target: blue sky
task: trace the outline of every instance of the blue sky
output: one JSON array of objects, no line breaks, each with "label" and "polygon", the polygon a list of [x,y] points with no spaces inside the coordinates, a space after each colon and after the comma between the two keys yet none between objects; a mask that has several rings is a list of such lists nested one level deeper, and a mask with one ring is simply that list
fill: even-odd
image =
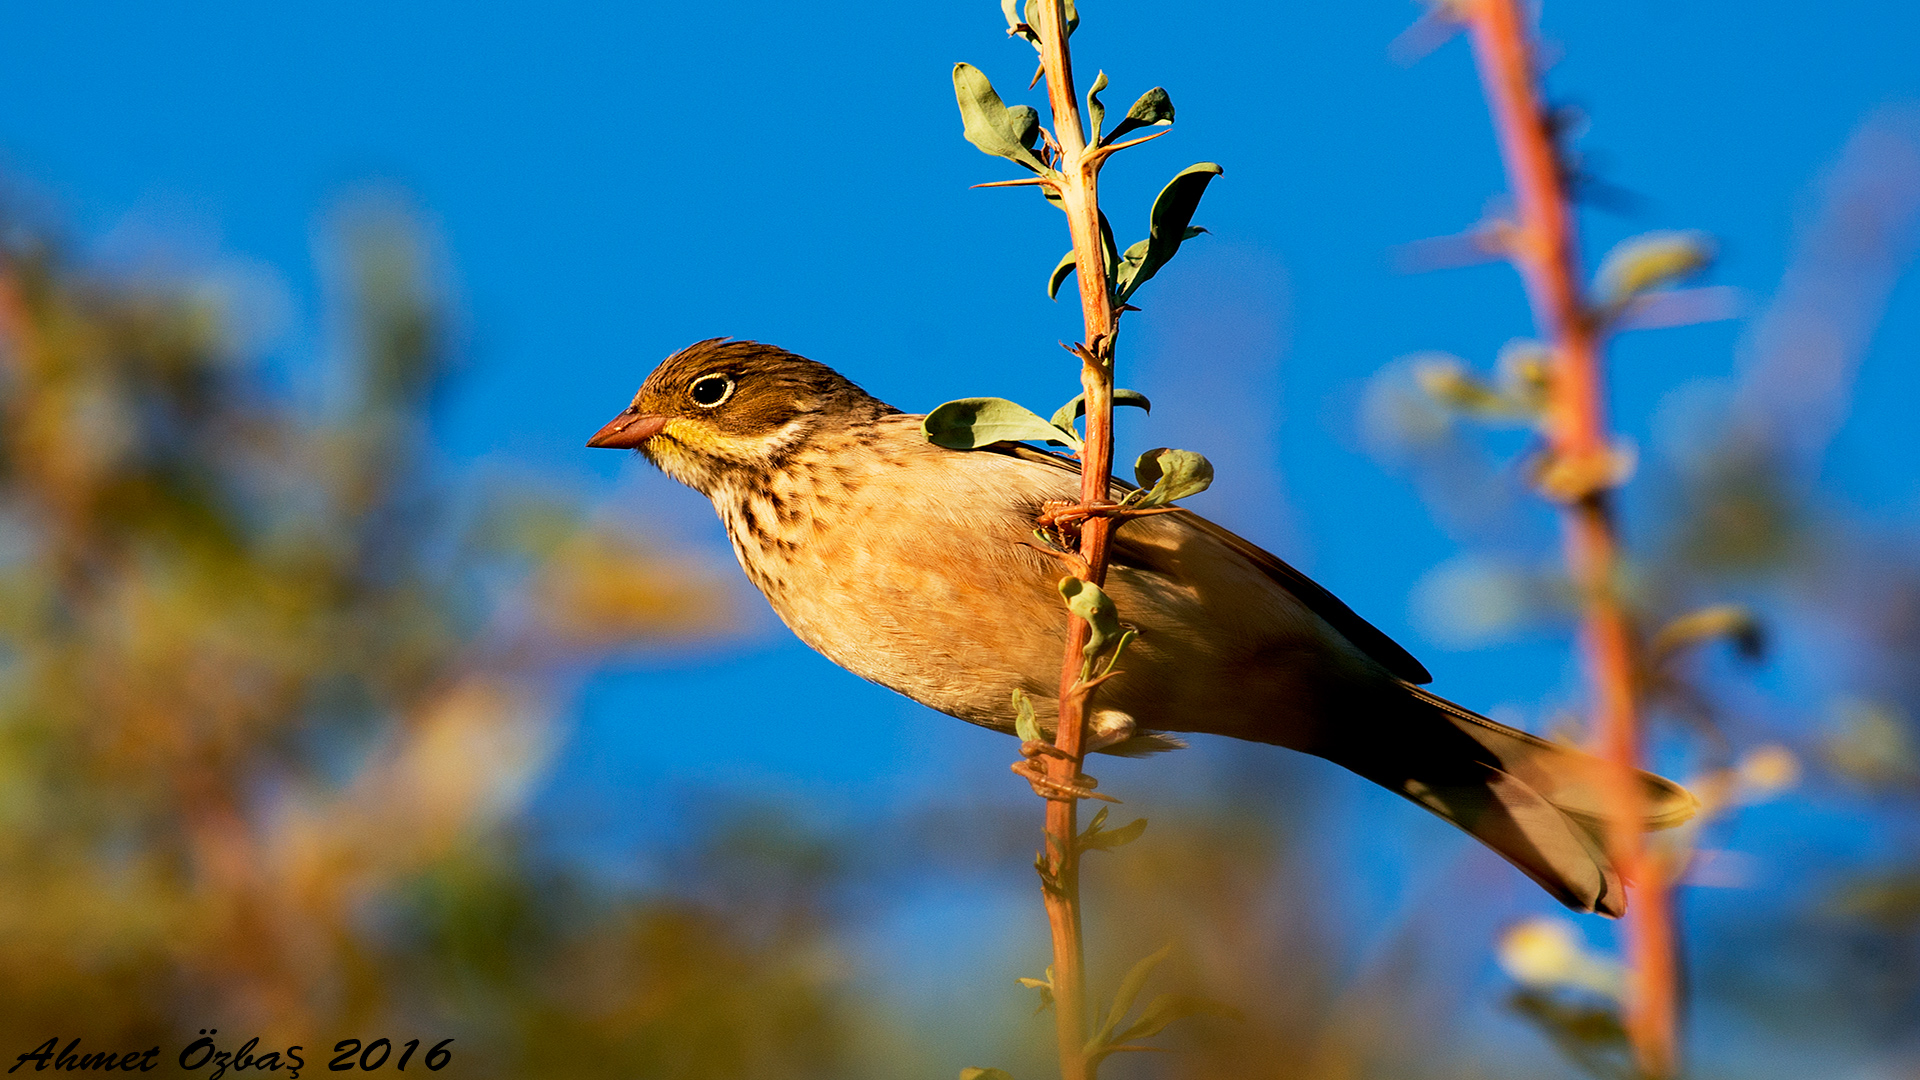
[{"label": "blue sky", "polygon": [[[324,338],[313,252],[329,206],[370,183],[406,189],[440,231],[463,324],[463,375],[439,417],[438,437],[452,459],[529,462],[629,503],[662,536],[731,562],[706,506],[627,457],[581,447],[661,357],[694,339],[722,335],[766,339],[833,365],[894,405],[917,411],[958,395],[1001,394],[1045,410],[1074,393],[1074,368],[1054,342],[1078,336],[1078,311],[1046,300],[1042,283],[1066,243],[1061,219],[1031,192],[967,190],[1012,173],[961,140],[947,73],[957,59],[980,65],[1012,101],[1033,65],[989,1],[909,5],[482,3],[72,3],[14,6],[0,41],[0,164],[108,258],[137,259],[157,248],[273,274],[290,302],[270,350],[281,370],[302,371]],[[1186,445],[1214,457],[1223,478],[1194,504],[1300,565],[1424,659],[1442,692],[1483,708],[1563,699],[1575,685],[1563,643],[1549,635],[1472,651],[1431,639],[1407,599],[1429,569],[1460,552],[1407,479],[1365,452],[1355,416],[1367,379],[1400,356],[1440,348],[1481,362],[1531,326],[1515,278],[1503,265],[1411,275],[1393,271],[1396,246],[1471,226],[1503,184],[1464,41],[1405,68],[1386,46],[1419,12],[1413,4],[1088,3],[1075,46],[1084,79],[1108,71],[1110,109],[1163,84],[1180,113],[1173,133],[1108,168],[1104,201],[1124,243],[1144,233],[1146,206],[1165,179],[1196,160],[1225,165],[1195,221],[1211,229],[1141,294],[1123,340],[1121,381],[1153,396],[1154,416],[1124,421],[1121,446]],[[1651,228],[1703,228],[1719,237],[1724,257],[1712,278],[1764,303],[1779,279],[1814,179],[1871,111],[1920,97],[1920,14],[1903,4],[1631,1],[1544,7],[1554,94],[1592,119],[1581,145],[1608,180],[1641,196],[1631,214],[1587,213],[1589,261],[1619,238]],[[709,786],[804,797],[837,812],[874,800],[909,803],[935,787],[1021,796],[1005,769],[1012,746],[840,673],[759,614],[746,635],[718,651],[676,653],[594,681],[538,809],[569,842],[602,856],[658,833],[687,791]],[[1856,409],[1826,461],[1826,483],[1865,515],[1913,522],[1919,493],[1911,420],[1920,322],[1912,281],[1902,284],[1862,369]],[[1614,352],[1614,401],[1622,429],[1645,445],[1664,394],[1731,369],[1743,324],[1731,322],[1625,337]],[[1459,842],[1392,798],[1261,750],[1347,809],[1335,836],[1385,868],[1350,885],[1377,910],[1391,910],[1425,847]],[[1206,784],[1219,748],[1107,771],[1127,783]],[[749,732],[739,744],[685,738],[687,715]],[[1551,520],[1538,514],[1511,547],[1550,552]]]}]

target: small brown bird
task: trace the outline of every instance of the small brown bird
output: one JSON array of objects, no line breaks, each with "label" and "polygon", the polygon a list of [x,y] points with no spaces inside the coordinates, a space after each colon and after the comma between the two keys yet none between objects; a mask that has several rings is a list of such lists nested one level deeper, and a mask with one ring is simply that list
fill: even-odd
[{"label": "small brown bird", "polygon": [[[1058,562],[1027,545],[1043,502],[1078,500],[1078,463],[1013,443],[967,453],[933,446],[922,433],[921,419],[880,402],[826,366],[760,343],[714,339],[692,345],[659,364],[625,411],[587,442],[592,447],[631,448],[713,501],[746,573],[799,638],[843,667],[942,712],[1004,732],[1014,732],[1013,691],[1025,691],[1051,734],[1065,623]],[[1421,663],[1325,590],[1278,558],[1196,514],[1183,511],[1127,521],[1116,532],[1106,590],[1138,636],[1124,656],[1125,674],[1099,690],[1089,741],[1110,754],[1148,753],[1184,745],[1169,733],[1200,732],[1289,747],[1331,760],[1435,812],[1483,841],[1572,909],[1621,915],[1626,893],[1604,850],[1594,759],[1479,716],[1414,685],[1431,680]],[[1693,796],[1667,780],[1641,773],[1649,829],[1679,824],[1695,811]]]}]

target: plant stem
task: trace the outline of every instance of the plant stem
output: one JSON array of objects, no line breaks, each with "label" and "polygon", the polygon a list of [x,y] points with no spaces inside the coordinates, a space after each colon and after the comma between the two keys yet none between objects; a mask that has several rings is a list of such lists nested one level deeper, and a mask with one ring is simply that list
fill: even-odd
[{"label": "plant stem", "polygon": [[[1555,461],[1601,463],[1611,456],[1602,375],[1603,341],[1583,294],[1572,205],[1550,118],[1541,101],[1529,32],[1514,0],[1472,0],[1454,9],[1466,22],[1514,198],[1515,220],[1507,252],[1523,277],[1538,326],[1553,354],[1547,422],[1548,447]],[[1668,869],[1649,855],[1642,837],[1643,798],[1633,774],[1641,755],[1638,709],[1636,628],[1617,590],[1621,553],[1609,490],[1598,484],[1567,504],[1563,517],[1564,554],[1581,602],[1580,645],[1591,694],[1597,754],[1609,764],[1604,781],[1610,853],[1620,873],[1636,885],[1627,918],[1628,970],[1626,1025],[1640,1071],[1651,1077],[1671,1077],[1677,1068],[1677,971]]]},{"label": "plant stem", "polygon": [[[1097,195],[1098,157],[1088,148],[1073,80],[1063,0],[1047,0],[1032,7],[1051,109],[1054,135],[1060,149],[1058,190],[1072,236],[1086,334],[1081,377],[1086,406],[1086,435],[1081,452],[1081,506],[1109,502],[1112,455],[1112,365],[1115,319],[1104,256]],[[1053,941],[1053,986],[1062,1080],[1092,1080],[1097,1066],[1084,1053],[1089,1030],[1079,884],[1076,800],[1048,799],[1046,821],[1048,886],[1043,889]],[[1046,759],[1049,779],[1068,790],[1078,783],[1092,690],[1080,686],[1089,627],[1079,618],[1070,616],[1061,677],[1056,744],[1063,756]],[[1080,553],[1088,566],[1087,580],[1104,583],[1113,518],[1097,515],[1086,518],[1079,527]]]}]

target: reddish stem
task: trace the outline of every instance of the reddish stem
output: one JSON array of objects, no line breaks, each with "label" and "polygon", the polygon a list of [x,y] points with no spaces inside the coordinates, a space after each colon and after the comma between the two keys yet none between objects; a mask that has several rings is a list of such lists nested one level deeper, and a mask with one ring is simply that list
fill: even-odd
[{"label": "reddish stem", "polygon": [[[1086,334],[1081,377],[1086,406],[1086,438],[1082,449],[1081,508],[1109,502],[1112,455],[1112,354],[1116,314],[1107,284],[1097,193],[1100,154],[1089,147],[1074,87],[1063,0],[1034,4],[1032,28],[1038,39],[1059,152],[1054,164],[1059,171],[1057,189],[1072,237]],[[1077,800],[1049,799],[1046,820],[1048,886],[1043,889],[1052,935],[1054,961],[1052,978],[1062,1080],[1093,1080],[1097,1066],[1084,1052],[1089,1030],[1077,849]],[[1068,790],[1078,786],[1092,688],[1080,684],[1089,629],[1083,620],[1070,615],[1063,659],[1055,746],[1063,753],[1046,759],[1048,779]],[[1095,513],[1079,523],[1080,555],[1086,566],[1086,581],[1104,583],[1113,518]]]},{"label": "reddish stem", "polygon": [[[1467,25],[1513,195],[1516,220],[1507,239],[1508,255],[1524,279],[1538,327],[1554,355],[1547,419],[1548,448],[1556,460],[1579,463],[1605,461],[1611,452],[1604,394],[1602,340],[1584,297],[1572,204],[1548,113],[1543,106],[1529,32],[1515,0],[1474,0],[1455,8]],[[1599,486],[1568,502],[1563,517],[1564,553],[1582,603],[1580,647],[1592,698],[1596,751],[1610,765],[1604,781],[1610,852],[1621,874],[1636,884],[1627,920],[1628,958],[1626,1024],[1640,1070],[1652,1077],[1673,1076],[1677,1065],[1678,986],[1670,882],[1666,869],[1650,857],[1642,837],[1645,801],[1633,774],[1641,758],[1638,706],[1636,627],[1617,590],[1621,554],[1609,491]],[[1604,475],[1604,470],[1581,470],[1586,475]]]}]

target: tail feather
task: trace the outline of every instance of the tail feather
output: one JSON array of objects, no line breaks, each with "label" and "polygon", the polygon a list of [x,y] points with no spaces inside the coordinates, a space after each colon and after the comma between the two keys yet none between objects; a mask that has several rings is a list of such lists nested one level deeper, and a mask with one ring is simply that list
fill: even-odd
[{"label": "tail feather", "polygon": [[1514,865],[1562,903],[1576,910],[1618,917],[1625,913],[1626,895],[1618,874],[1592,834],[1520,779],[1484,764],[1477,782],[1429,786],[1415,779],[1404,781],[1405,795],[1468,832]]},{"label": "tail feather", "polygon": [[[1485,843],[1570,908],[1618,917],[1626,910],[1626,892],[1603,843],[1604,817],[1597,784],[1600,762],[1588,755],[1499,724],[1419,688],[1406,685],[1406,696],[1396,696],[1382,722],[1348,726],[1314,752],[1422,805]],[[1698,804],[1689,792],[1668,780],[1642,773],[1648,808],[1643,828],[1668,828],[1690,818]]]},{"label": "tail feather", "polygon": [[[1477,714],[1418,686],[1406,687],[1420,701],[1440,711],[1455,726],[1493,756],[1495,765],[1523,780],[1559,808],[1592,827],[1604,828],[1607,816],[1599,782],[1603,763],[1582,751],[1520,731]],[[1638,773],[1645,813],[1641,827],[1648,832],[1674,827],[1694,817],[1700,805],[1696,797],[1679,784],[1648,772]]]}]

